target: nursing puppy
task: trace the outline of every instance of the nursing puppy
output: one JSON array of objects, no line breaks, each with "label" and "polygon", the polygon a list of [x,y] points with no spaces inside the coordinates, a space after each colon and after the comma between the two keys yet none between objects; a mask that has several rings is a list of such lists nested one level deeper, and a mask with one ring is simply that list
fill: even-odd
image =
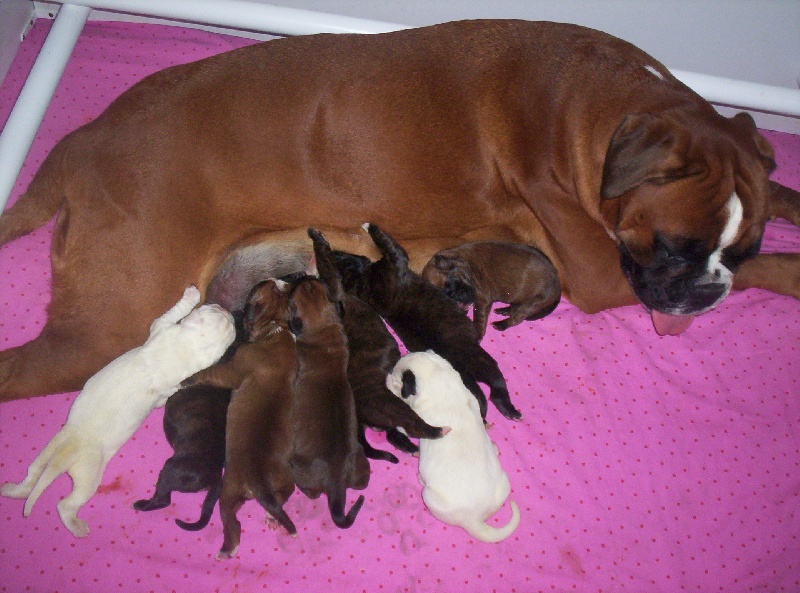
[{"label": "nursing puppy", "polygon": [[165,435],[174,453],[165,463],[159,474],[154,494],[151,498],[137,501],[132,506],[139,511],[152,511],[170,506],[172,492],[192,493],[206,490],[207,494],[202,505],[201,516],[197,522],[189,523],[175,518],[176,524],[183,529],[193,531],[203,529],[209,522],[222,489],[222,475],[225,457],[225,433],[226,417],[232,390],[203,385],[197,385],[181,389],[169,398],[165,406],[163,425]]},{"label": "nursing puppy", "polygon": [[345,516],[346,488],[365,489],[368,483],[370,474],[369,464],[357,437],[358,429],[353,396],[347,377],[348,354],[346,337],[340,318],[340,302],[331,300],[325,287],[319,279],[310,276],[299,280],[292,287],[290,294],[290,326],[297,339],[298,370],[294,385],[295,401],[292,422],[294,445],[291,461],[295,483],[302,492],[311,498],[317,498],[324,492],[327,496],[330,513],[334,523],[342,529],[352,525],[365,497],[360,496]]},{"label": "nursing puppy", "polygon": [[420,441],[419,478],[423,487],[422,496],[426,506],[438,520],[464,528],[473,538],[490,543],[499,542],[512,534],[519,524],[520,514],[516,503],[511,500],[512,517],[505,526],[496,529],[484,522],[500,509],[510,494],[510,483],[498,460],[496,447],[487,434],[476,403],[461,381],[459,375],[445,359],[429,351],[408,354],[400,360],[387,380],[387,386],[392,392],[406,400],[423,419],[434,424],[448,424],[452,430],[441,439]]},{"label": "nursing puppy", "polygon": [[382,258],[374,263],[367,258],[337,252],[335,257],[345,290],[357,296],[376,309],[397,334],[409,351],[432,350],[449,361],[461,376],[463,382],[478,400],[482,417],[486,418],[486,398],[478,383],[486,383],[490,389],[490,399],[504,416],[513,420],[521,419],[521,414],[511,402],[506,383],[497,363],[479,344],[480,340],[472,324],[454,301],[418,274],[409,269],[408,256],[404,248],[374,224],[366,224],[365,228],[382,254]]},{"label": "nursing puppy", "polygon": [[504,319],[492,323],[493,327],[501,331],[527,320],[539,319],[551,313],[559,304],[561,296],[561,287],[556,268],[540,250],[526,245],[493,241],[479,241],[465,244],[439,252],[423,267],[422,276],[460,304],[467,306],[473,304],[473,323],[480,339],[485,335],[489,312],[494,302],[503,302],[509,305],[496,311],[508,316]]},{"label": "nursing puppy", "polygon": [[162,406],[179,387],[181,381],[218,360],[234,340],[235,330],[231,314],[216,305],[206,305],[192,311],[200,299],[200,292],[193,286],[186,289],[180,301],[151,324],[149,337],[143,345],[129,351],[113,361],[89,379],[71,407],[66,423],[31,465],[24,481],[19,484],[5,483],[0,490],[1,495],[16,498],[27,498],[23,513],[27,518],[39,496],[60,474],[67,472],[73,481],[73,491],[56,506],[62,522],[78,538],[89,534],[89,525],[76,516],[78,511],[94,494],[101,482],[104,469],[117,450],[131,437],[153,408]]},{"label": "nursing puppy", "polygon": [[288,329],[288,298],[283,281],[268,280],[255,285],[245,303],[243,324],[244,342],[228,361],[216,365],[192,377],[189,382],[198,382],[233,390],[227,415],[224,476],[219,506],[223,524],[224,540],[216,559],[232,558],[236,555],[241,537],[241,526],[236,514],[247,500],[256,499],[267,512],[272,526],[281,525],[292,535],[296,535],[297,529],[282,507],[295,489],[289,460],[292,450],[292,385],[298,368],[294,339]]},{"label": "nursing puppy", "polygon": [[[349,356],[347,368],[347,376],[352,390],[359,427],[359,440],[368,458],[385,460],[396,464],[399,460],[390,453],[373,448],[366,439],[364,427],[390,431],[387,436],[394,445],[405,452],[415,454],[419,449],[407,438],[438,438],[442,436],[442,429],[427,424],[404,402],[393,395],[386,387],[386,378],[400,358],[400,351],[394,338],[387,329],[382,319],[373,309],[358,297],[345,293],[333,257],[330,245],[320,232],[309,228],[308,233],[313,242],[317,273],[333,299],[342,303],[343,310],[342,323],[348,342]],[[395,430],[398,426],[404,428],[405,434]]]}]

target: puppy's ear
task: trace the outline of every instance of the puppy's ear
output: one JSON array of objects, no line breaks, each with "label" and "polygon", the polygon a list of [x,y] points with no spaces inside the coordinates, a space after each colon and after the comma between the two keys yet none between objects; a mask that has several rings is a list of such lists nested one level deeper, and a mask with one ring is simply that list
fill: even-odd
[{"label": "puppy's ear", "polygon": [[402,374],[401,378],[402,382],[402,385],[400,394],[403,399],[407,399],[412,396],[416,395],[417,391],[415,374],[410,369],[406,369]]},{"label": "puppy's ear", "polygon": [[601,198],[606,199],[615,198],[644,183],[664,184],[702,172],[702,164],[689,162],[687,153],[689,132],[680,124],[661,115],[643,113],[627,115],[613,134],[606,154],[601,189]]},{"label": "puppy's ear", "polygon": [[438,254],[434,255],[434,266],[439,270],[444,272],[451,271],[455,266],[455,262],[451,259],[445,256]]}]

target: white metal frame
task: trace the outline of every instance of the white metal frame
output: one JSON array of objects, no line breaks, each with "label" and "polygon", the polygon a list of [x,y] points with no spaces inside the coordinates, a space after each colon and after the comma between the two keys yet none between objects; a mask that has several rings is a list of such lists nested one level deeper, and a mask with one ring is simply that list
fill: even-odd
[{"label": "white metal frame", "polygon": [[[296,35],[320,33],[379,33],[408,28],[403,25],[312,11],[275,6],[252,0],[72,0],[62,5],[44,45],[37,58],[0,136],[0,212],[4,208],[75,44],[92,9],[104,10],[283,35]],[[674,75],[712,103],[775,114],[800,117],[800,90],[779,87],[671,69]]]}]

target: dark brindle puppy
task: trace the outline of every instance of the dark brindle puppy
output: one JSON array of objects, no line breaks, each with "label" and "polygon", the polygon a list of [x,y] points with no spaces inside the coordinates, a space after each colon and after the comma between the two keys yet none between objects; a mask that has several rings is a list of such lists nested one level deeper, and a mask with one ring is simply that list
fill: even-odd
[{"label": "dark brindle puppy", "polygon": [[231,558],[237,553],[242,528],[235,514],[246,501],[255,498],[265,509],[272,520],[271,524],[279,523],[292,535],[296,534],[295,526],[282,507],[295,488],[289,463],[292,447],[291,417],[293,400],[292,386],[298,367],[294,340],[288,329],[288,298],[282,282],[268,280],[255,285],[245,304],[243,325],[245,341],[228,362],[218,364],[195,375],[190,380],[233,390],[227,416],[225,470],[220,498],[220,514],[223,522],[224,540],[217,559]]},{"label": "dark brindle puppy", "polygon": [[349,254],[335,253],[337,264],[345,290],[357,296],[376,309],[397,334],[409,351],[432,350],[447,360],[460,374],[464,383],[478,400],[482,417],[486,417],[486,399],[478,383],[486,383],[490,389],[490,399],[503,415],[514,420],[521,420],[521,414],[511,402],[505,380],[496,362],[479,344],[480,340],[472,324],[454,301],[419,275],[409,269],[407,252],[397,242],[372,223],[365,226],[383,257],[373,264],[366,258]]},{"label": "dark brindle puppy", "polygon": [[365,499],[361,495],[345,516],[346,488],[366,489],[370,474],[369,463],[359,442],[354,400],[347,376],[348,355],[347,340],[340,318],[338,303],[331,300],[325,287],[319,279],[309,276],[296,281],[290,293],[290,325],[297,338],[298,370],[294,385],[295,402],[292,423],[295,445],[290,459],[294,480],[300,490],[311,498],[317,498],[324,492],[327,496],[331,517],[339,528],[351,527]]},{"label": "dark brindle puppy", "polygon": [[473,323],[480,339],[485,335],[489,312],[494,302],[503,302],[509,305],[496,311],[508,317],[492,323],[493,327],[501,331],[527,320],[539,319],[551,313],[559,304],[561,296],[561,287],[556,268],[541,251],[533,247],[512,243],[481,240],[438,252],[422,270],[422,276],[460,304],[467,306],[473,303]]},{"label": "dark brindle puppy", "polygon": [[164,508],[170,505],[172,491],[187,493],[207,490],[199,520],[193,524],[178,519],[174,521],[183,529],[193,531],[203,529],[208,523],[222,489],[222,475],[225,457],[225,434],[226,416],[231,396],[231,390],[203,385],[195,385],[180,390],[168,399],[165,408],[163,421],[164,433],[174,452],[160,472],[152,498],[135,502],[132,507],[139,511],[149,511]]},{"label": "dark brindle puppy", "polygon": [[310,228],[308,232],[312,240],[318,273],[333,299],[342,303],[343,311],[342,322],[348,342],[349,356],[347,372],[355,403],[356,414],[359,424],[359,439],[368,457],[397,463],[398,459],[390,453],[374,449],[366,439],[364,427],[389,431],[387,436],[392,443],[405,452],[416,454],[420,450],[404,434],[393,429],[401,426],[407,435],[416,438],[438,438],[444,435],[442,428],[434,427],[424,422],[408,404],[397,397],[386,387],[386,378],[400,358],[400,351],[395,340],[376,311],[356,296],[345,293],[333,257],[330,245],[320,232]]}]

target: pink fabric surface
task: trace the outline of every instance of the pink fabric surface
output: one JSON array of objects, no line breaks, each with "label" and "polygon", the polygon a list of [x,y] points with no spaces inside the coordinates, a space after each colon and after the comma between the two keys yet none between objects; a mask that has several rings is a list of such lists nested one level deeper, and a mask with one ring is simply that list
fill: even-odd
[{"label": "pink fabric surface", "polygon": [[[498,360],[524,418],[519,424],[505,420],[490,406],[491,436],[498,446],[523,518],[517,532],[501,544],[483,544],[434,519],[422,504],[415,459],[405,455],[398,466],[375,462],[365,504],[352,529],[340,530],[332,524],[323,500],[311,501],[296,491],[285,507],[300,529],[297,539],[267,529],[263,510],[252,500],[239,513],[244,529],[238,558],[224,563],[213,560],[223,538],[217,512],[207,528],[195,534],[180,530],[173,518],[196,519],[203,494],[175,494],[170,508],[143,514],[131,510],[132,501],[150,496],[163,461],[171,454],[161,428],[162,410],[155,411],[107,467],[101,489],[80,513],[93,529],[87,539],[74,539],[60,522],[54,505],[72,486],[64,475],[45,492],[27,519],[22,516],[23,501],[0,497],[0,592],[329,591],[368,592],[684,592],[800,591],[800,306],[796,300],[754,290],[733,294],[716,310],[702,317],[681,337],[658,337],[643,307],[627,307],[589,316],[563,301],[552,316],[499,333],[490,327],[484,345]],[[58,138],[95,117],[122,90],[152,71],[250,43],[244,40],[186,29],[152,25],[90,23],[81,37],[18,182],[14,197],[21,192]],[[33,339],[43,326],[50,282],[49,225],[0,249],[0,349]],[[0,404],[0,482],[22,480],[30,463],[63,424],[75,393]],[[0,93],[0,121],[4,121],[50,25],[40,20],[24,43]],[[766,132],[776,146],[779,169],[772,178],[800,189],[800,136]],[[763,249],[800,251],[800,231],[782,220],[770,224]],[[510,514],[507,504],[495,520],[504,524]],[[382,435],[370,434],[375,445],[385,445]]]}]

